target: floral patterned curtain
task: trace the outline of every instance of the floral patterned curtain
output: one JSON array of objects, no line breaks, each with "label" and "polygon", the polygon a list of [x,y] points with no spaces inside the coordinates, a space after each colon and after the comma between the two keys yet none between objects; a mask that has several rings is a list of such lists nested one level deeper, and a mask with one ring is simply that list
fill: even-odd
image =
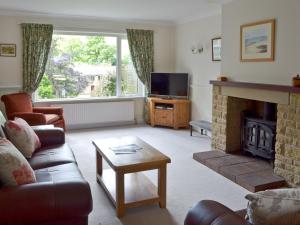
[{"label": "floral patterned curtain", "polygon": [[[139,78],[145,87],[145,92],[146,96],[148,95],[150,86],[150,74],[153,70],[154,66],[154,50],[153,31],[151,30],[126,29],[130,52],[134,67]],[[149,122],[148,104],[146,99],[145,103],[144,112],[144,116],[145,122]]]},{"label": "floral patterned curtain", "polygon": [[30,94],[34,92],[37,89],[45,71],[45,69],[51,45],[53,30],[53,25],[45,24],[29,24],[21,24],[23,37],[23,90]]}]

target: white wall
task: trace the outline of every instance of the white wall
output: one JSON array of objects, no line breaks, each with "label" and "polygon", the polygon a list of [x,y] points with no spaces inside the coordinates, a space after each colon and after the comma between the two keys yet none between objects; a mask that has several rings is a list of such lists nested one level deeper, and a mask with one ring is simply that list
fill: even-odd
[{"label": "white wall", "polygon": [[0,37],[0,43],[12,43],[17,45],[16,53],[17,57],[0,57],[0,66],[1,70],[0,75],[0,87],[21,86],[22,83],[21,78],[22,63],[21,38],[21,31],[17,25],[16,19],[0,16],[0,30],[1,28]]},{"label": "white wall", "polygon": [[21,65],[22,67],[22,41],[20,23],[26,22],[39,23],[50,23],[54,25],[54,27],[61,29],[63,28],[75,30],[86,30],[105,31],[113,33],[126,33],[125,29],[129,28],[150,29],[154,30],[154,66],[156,71],[169,71],[174,69],[174,50],[173,46],[174,42],[174,31],[175,29],[173,25],[137,23],[121,22],[111,21],[89,20],[74,18],[69,19],[65,18],[37,17],[21,16],[0,16],[0,43],[17,43],[17,57],[13,58],[4,57],[0,57],[1,78],[0,82],[0,86],[18,86],[22,84]]},{"label": "white wall", "polygon": [[[236,0],[223,6],[222,15],[212,16],[195,21],[179,24],[175,27],[170,25],[161,25],[123,22],[90,20],[41,17],[7,16],[0,16],[0,43],[17,43],[17,58],[0,57],[0,87],[15,86],[21,86],[22,82],[21,73],[21,33],[19,24],[23,22],[30,22],[51,23],[58,27],[101,30],[112,32],[124,32],[126,28],[154,29],[155,35],[155,71],[167,71],[188,72],[191,76],[192,119],[198,119],[211,120],[212,96],[211,86],[208,81],[214,79],[220,74],[228,76],[231,80],[263,83],[290,84],[292,78],[296,73],[300,73],[300,44],[299,39],[300,35],[299,14],[300,0]],[[241,63],[239,59],[240,25],[270,18],[275,18],[277,22],[276,32],[275,62],[245,62]],[[222,62],[211,62],[211,39],[222,35]],[[204,44],[204,50],[202,54],[197,55],[191,54],[191,45]],[[136,114],[142,117],[142,101],[138,100],[136,106]]]},{"label": "white wall", "polygon": [[[209,80],[215,79],[220,74],[226,75],[231,80],[238,81],[290,85],[292,78],[295,74],[300,73],[300,43],[299,39],[300,35],[300,22],[299,18],[300,0],[233,0],[233,2],[224,5],[222,9],[222,15],[203,18],[196,21],[178,25],[176,28],[176,40],[175,44],[176,52],[176,70],[179,72],[189,72],[192,77],[191,89],[192,111],[192,119],[198,119],[211,120],[212,98],[212,93],[211,86],[208,84]],[[275,62],[240,62],[240,25],[272,18],[276,18],[276,35],[275,58]],[[218,36],[222,36],[222,63],[211,61],[211,46],[210,39]],[[204,46],[204,52],[199,55],[193,55],[190,49],[192,44],[202,43]]]},{"label": "white wall", "polygon": [[[283,84],[290,85],[292,77],[297,73],[300,73],[300,46],[299,42],[300,32],[300,22],[299,18],[300,0],[239,0],[225,5],[222,10],[222,29],[223,43],[222,56],[223,58],[221,71],[231,79],[237,81],[241,81],[262,83]],[[276,18],[276,37],[275,58],[275,62],[240,62],[240,25],[244,24],[272,18]]]},{"label": "white wall", "polygon": [[[192,120],[202,119],[211,121],[212,103],[212,89],[209,80],[215,80],[220,74],[220,68],[221,62],[213,62],[212,60],[211,39],[217,37],[221,37],[221,15],[217,15],[182,24],[179,24],[176,28],[176,40],[175,44],[176,52],[176,68],[177,72],[188,72],[191,76],[190,96],[192,101]],[[204,50],[202,54],[192,54],[191,49],[192,45],[199,45],[203,44]]]},{"label": "white wall", "polygon": [[[175,62],[174,38],[175,26],[168,24],[149,24],[145,23],[123,22],[86,19],[74,18],[59,18],[31,16],[20,16],[2,15],[0,18],[0,43],[15,43],[17,46],[17,57],[0,57],[0,66],[1,70],[0,75],[0,94],[16,91],[22,86],[22,38],[20,24],[23,23],[48,23],[53,24],[56,29],[64,29],[94,31],[116,33],[126,33],[125,28],[150,29],[154,30],[154,69],[157,71],[173,71],[175,67]],[[135,111],[136,121],[142,121],[143,101],[139,100],[135,100]]]}]

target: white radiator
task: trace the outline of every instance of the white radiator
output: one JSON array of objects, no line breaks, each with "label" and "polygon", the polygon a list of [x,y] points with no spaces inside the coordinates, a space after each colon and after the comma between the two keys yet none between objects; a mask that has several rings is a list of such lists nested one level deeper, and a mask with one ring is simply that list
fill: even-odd
[{"label": "white radiator", "polygon": [[67,128],[70,129],[84,128],[104,126],[117,125],[134,123],[134,101],[124,101],[120,102],[109,102],[87,103],[58,104],[52,105],[55,106],[63,107],[64,112],[64,116]]}]

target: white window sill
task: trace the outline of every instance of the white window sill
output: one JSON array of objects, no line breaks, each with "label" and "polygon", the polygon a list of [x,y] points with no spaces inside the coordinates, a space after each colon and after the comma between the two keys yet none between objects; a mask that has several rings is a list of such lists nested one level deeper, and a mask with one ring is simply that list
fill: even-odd
[{"label": "white window sill", "polygon": [[66,104],[81,103],[85,103],[104,102],[116,102],[133,100],[138,99],[142,99],[146,97],[142,96],[125,96],[123,97],[118,97],[100,98],[86,98],[88,99],[83,98],[79,98],[61,99],[43,99],[34,101],[34,104],[44,103],[57,104]]}]

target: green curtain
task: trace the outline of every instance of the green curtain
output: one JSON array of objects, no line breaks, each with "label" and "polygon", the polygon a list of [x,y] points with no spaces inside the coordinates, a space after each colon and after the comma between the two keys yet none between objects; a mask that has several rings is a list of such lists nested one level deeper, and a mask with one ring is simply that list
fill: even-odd
[{"label": "green curtain", "polygon": [[34,92],[37,89],[45,71],[45,69],[51,45],[53,30],[53,25],[45,24],[29,24],[21,24],[23,37],[23,90],[30,94]]},{"label": "green curtain", "polygon": [[[126,29],[130,52],[134,67],[139,78],[145,87],[145,95],[147,96],[149,92],[150,84],[150,74],[154,68],[154,50],[153,31],[151,30]],[[147,98],[145,98],[144,111],[144,116],[145,122],[149,122],[149,118]]]}]

